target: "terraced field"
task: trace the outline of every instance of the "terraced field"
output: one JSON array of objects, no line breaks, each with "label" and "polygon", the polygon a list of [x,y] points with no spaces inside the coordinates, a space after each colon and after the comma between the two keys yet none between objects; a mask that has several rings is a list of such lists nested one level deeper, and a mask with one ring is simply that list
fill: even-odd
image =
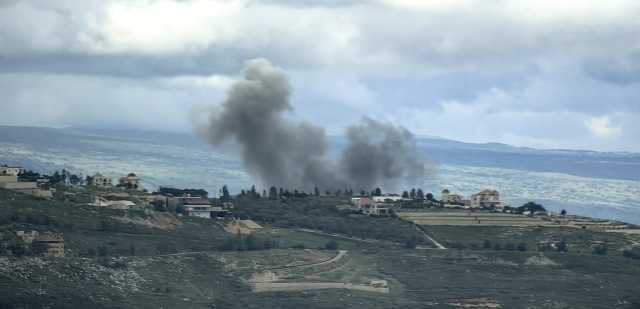
[{"label": "terraced field", "polygon": [[442,225],[465,226],[559,226],[558,223],[542,219],[538,217],[531,217],[520,215],[502,213],[482,212],[455,212],[399,212],[398,216],[405,220],[413,222],[419,225]]}]

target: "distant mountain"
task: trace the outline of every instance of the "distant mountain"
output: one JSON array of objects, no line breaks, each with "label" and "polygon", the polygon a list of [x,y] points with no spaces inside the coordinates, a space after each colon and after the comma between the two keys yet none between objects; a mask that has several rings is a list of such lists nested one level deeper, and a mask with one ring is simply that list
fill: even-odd
[{"label": "distant mountain", "polygon": [[[621,152],[604,152],[556,149],[544,150],[525,147],[519,147],[498,143],[468,143],[433,137],[417,137],[417,145],[425,160],[442,164],[505,168],[527,171],[564,173],[577,176],[640,181],[640,154]],[[85,128],[66,128],[62,129],[35,127],[0,126],[0,143],[26,143],[43,150],[52,147],[67,147],[81,151],[86,148],[93,149],[95,144],[87,144],[85,139],[90,138],[95,141],[118,141],[127,142],[134,141],[142,143],[159,144],[207,149],[208,145],[192,134],[134,130],[120,130]],[[331,136],[329,140],[332,152],[335,156],[346,144],[345,137]],[[233,151],[233,146],[226,146],[224,150]]]}]

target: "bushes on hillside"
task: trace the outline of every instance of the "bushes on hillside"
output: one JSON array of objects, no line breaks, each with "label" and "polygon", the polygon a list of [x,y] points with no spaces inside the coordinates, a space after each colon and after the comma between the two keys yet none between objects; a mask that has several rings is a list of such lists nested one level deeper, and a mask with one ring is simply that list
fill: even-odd
[{"label": "bushes on hillside", "polygon": [[279,247],[278,246],[278,243],[272,239],[268,238],[259,237],[253,234],[248,235],[244,236],[239,233],[234,236],[227,237],[219,249],[223,251],[244,251],[267,250]]},{"label": "bushes on hillside", "polygon": [[249,218],[277,226],[307,228],[333,233],[338,233],[363,238],[371,238],[391,240],[404,244],[413,237],[419,242],[424,242],[423,238],[412,224],[398,219],[385,217],[377,218],[358,216],[352,216],[347,212],[340,211],[335,205],[340,204],[340,199],[322,198],[294,198],[283,200],[252,199],[239,197],[236,201],[235,216],[242,218]]}]

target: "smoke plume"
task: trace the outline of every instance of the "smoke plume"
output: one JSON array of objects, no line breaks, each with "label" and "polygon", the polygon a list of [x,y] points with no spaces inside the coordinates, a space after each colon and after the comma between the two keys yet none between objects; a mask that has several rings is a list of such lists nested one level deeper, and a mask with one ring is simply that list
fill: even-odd
[{"label": "smoke plume", "polygon": [[327,159],[327,139],[323,128],[305,122],[293,121],[283,116],[292,109],[289,100],[291,90],[285,72],[264,59],[255,59],[247,62],[243,72],[245,77],[233,84],[226,99],[219,108],[212,110],[205,131],[206,139],[215,146],[232,139],[240,145],[242,158],[245,166],[251,174],[259,178],[263,186],[272,186],[296,188],[307,190],[315,186],[325,189],[370,189],[374,186],[391,186],[399,180],[418,177],[424,175],[424,166],[418,157],[413,136],[406,129],[364,118],[361,123],[347,129],[347,145],[337,163]]}]

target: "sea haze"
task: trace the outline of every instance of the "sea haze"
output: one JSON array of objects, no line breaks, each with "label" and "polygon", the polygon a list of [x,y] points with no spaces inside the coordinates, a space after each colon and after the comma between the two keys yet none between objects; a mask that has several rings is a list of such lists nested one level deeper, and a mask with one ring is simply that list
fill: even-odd
[{"label": "sea haze", "polygon": [[[443,187],[467,195],[485,188],[497,188],[509,204],[516,205],[531,200],[539,201],[551,210],[567,209],[571,213],[621,220],[640,224],[640,155],[631,153],[607,153],[567,150],[543,150],[515,147],[502,144],[473,144],[435,138],[418,138],[418,146],[424,158],[430,161],[432,173],[414,186],[418,186],[437,195]],[[62,129],[0,126],[0,162],[21,165],[37,171],[48,172],[63,168],[86,175],[98,172],[114,177],[133,171],[142,177],[147,187],[168,186],[204,188],[216,194],[225,183],[233,192],[251,186],[254,182],[244,169],[235,146],[229,145],[214,149],[190,134],[122,130]],[[341,137],[330,137],[331,151],[336,154],[345,143]]]}]

